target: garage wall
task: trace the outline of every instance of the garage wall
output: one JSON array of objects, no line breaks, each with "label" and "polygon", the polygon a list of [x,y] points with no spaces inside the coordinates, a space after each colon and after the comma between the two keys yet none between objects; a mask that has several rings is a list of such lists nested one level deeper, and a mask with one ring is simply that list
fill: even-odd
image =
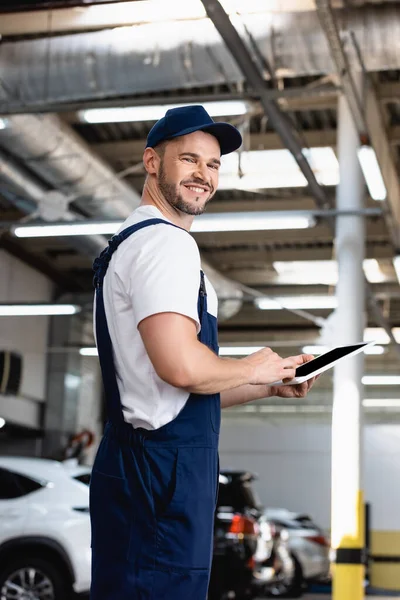
[{"label": "garage wall", "polygon": [[[305,419],[292,422],[266,419],[256,421],[230,416],[223,418],[220,447],[221,467],[247,469],[258,473],[259,479],[256,486],[263,504],[272,507],[282,507],[311,514],[323,528],[330,529],[330,492],[331,432],[329,423],[318,424]],[[364,485],[366,501],[370,502],[372,513],[372,530],[400,530],[400,425],[369,425],[365,428],[364,471]]]},{"label": "garage wall", "polygon": [[[44,401],[46,389],[46,352],[48,340],[49,317],[0,317],[0,348],[6,350],[13,350],[23,355],[23,368],[21,396],[29,400]],[[40,273],[4,251],[0,250],[0,303],[29,302],[47,302],[52,300],[53,286],[49,279]],[[11,402],[10,398],[0,397],[0,411],[6,418],[26,424],[27,412],[26,402],[15,399]]]},{"label": "garage wall", "polygon": [[94,443],[85,451],[83,463],[91,465],[93,464],[96,452],[103,432],[102,405],[102,385],[100,368],[98,360],[91,357],[81,357],[81,383],[79,391],[76,420],[76,431],[89,430],[94,434]]}]

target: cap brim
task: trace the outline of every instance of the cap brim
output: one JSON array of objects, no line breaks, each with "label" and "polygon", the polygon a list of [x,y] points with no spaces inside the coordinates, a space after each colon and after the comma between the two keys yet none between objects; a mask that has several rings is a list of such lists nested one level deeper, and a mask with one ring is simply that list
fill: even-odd
[{"label": "cap brim", "polygon": [[177,134],[170,137],[169,139],[182,136],[187,135],[196,131],[203,131],[211,134],[218,140],[222,155],[228,154],[237,150],[242,145],[242,137],[240,133],[233,125],[222,122],[217,122],[201,126],[195,126],[181,131]]}]

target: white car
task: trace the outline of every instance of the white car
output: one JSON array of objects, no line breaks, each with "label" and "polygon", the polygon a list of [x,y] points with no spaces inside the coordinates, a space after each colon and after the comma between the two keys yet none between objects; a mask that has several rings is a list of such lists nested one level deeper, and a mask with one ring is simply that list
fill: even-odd
[{"label": "white car", "polygon": [[296,587],[300,587],[300,583],[307,582],[328,580],[330,572],[330,560],[329,556],[330,548],[330,543],[322,530],[314,523],[310,517],[289,511],[285,509],[267,509],[264,513],[267,519],[288,532],[288,542],[290,551],[295,560],[296,566],[295,580]]},{"label": "white car", "polygon": [[77,466],[74,462],[66,463],[37,458],[7,457],[2,456],[0,462],[0,600],[65,600],[70,597],[71,590],[77,593],[88,592],[90,585],[91,559],[91,537],[89,511],[89,488],[90,468]]}]

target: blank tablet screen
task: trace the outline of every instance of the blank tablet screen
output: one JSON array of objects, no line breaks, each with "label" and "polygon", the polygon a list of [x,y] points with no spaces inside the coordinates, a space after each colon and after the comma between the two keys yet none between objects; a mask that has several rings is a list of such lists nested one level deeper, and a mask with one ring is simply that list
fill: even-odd
[{"label": "blank tablet screen", "polygon": [[363,344],[358,344],[351,346],[339,347],[332,350],[302,365],[296,369],[296,377],[301,377],[306,376],[315,371],[356,350],[363,346],[367,346],[367,343]]}]

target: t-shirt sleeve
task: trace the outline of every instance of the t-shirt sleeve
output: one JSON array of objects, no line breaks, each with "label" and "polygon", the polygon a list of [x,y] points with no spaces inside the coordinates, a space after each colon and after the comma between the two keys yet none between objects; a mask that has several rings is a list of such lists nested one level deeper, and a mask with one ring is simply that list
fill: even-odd
[{"label": "t-shirt sleeve", "polygon": [[184,315],[196,322],[198,333],[200,329],[198,313],[198,296],[200,284],[200,272],[201,264],[199,251],[195,240],[186,232],[168,225],[157,225],[136,233],[132,238],[137,236],[124,255],[124,261],[128,283],[126,290],[130,297],[137,325],[144,319],[152,315],[165,312],[172,312]]}]

